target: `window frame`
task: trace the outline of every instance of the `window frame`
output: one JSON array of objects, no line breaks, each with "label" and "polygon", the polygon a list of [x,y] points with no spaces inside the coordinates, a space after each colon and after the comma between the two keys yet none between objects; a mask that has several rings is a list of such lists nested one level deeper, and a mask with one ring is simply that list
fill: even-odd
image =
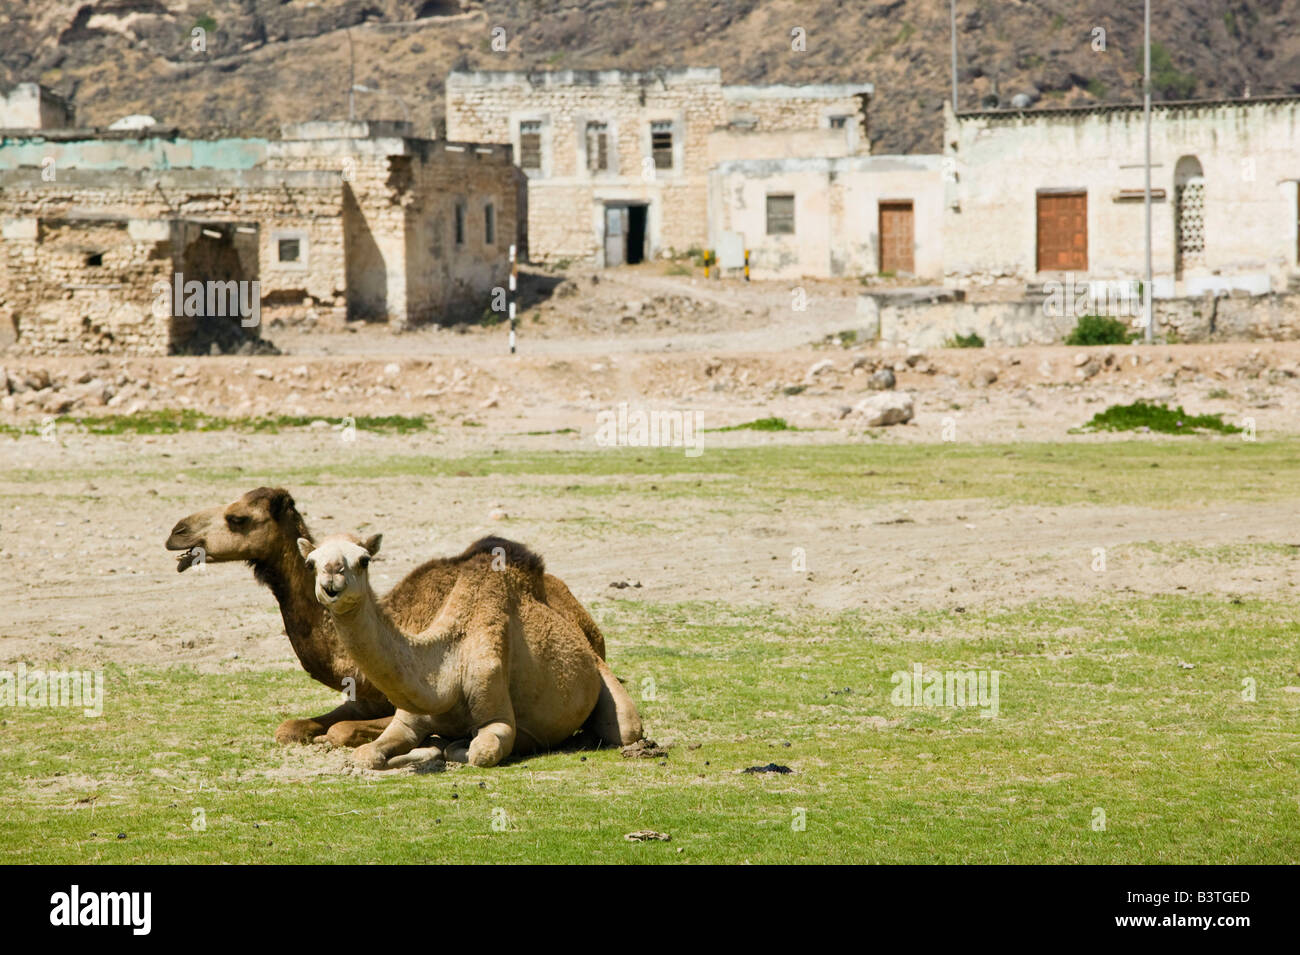
[{"label": "window frame", "polygon": [[[792,236],[796,234],[796,195],[792,192],[777,192],[765,194],[765,236],[779,236],[788,235]],[[788,220],[789,224],[788,230],[783,229],[774,231],[773,226],[774,222],[772,200],[789,200]],[[780,218],[786,218],[783,214]]]}]

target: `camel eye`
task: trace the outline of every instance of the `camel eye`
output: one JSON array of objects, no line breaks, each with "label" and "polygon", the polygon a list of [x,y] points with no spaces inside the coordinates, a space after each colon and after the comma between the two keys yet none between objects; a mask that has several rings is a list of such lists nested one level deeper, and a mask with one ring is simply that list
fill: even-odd
[{"label": "camel eye", "polygon": [[244,515],[226,515],[226,524],[233,530],[240,529],[248,525],[249,521],[248,517]]},{"label": "camel eye", "polygon": [[368,567],[370,562],[370,557],[363,555],[359,560],[359,566],[364,569]]},{"label": "camel eye", "polygon": [[313,572],[316,570],[316,566],[314,560],[308,559],[305,562],[305,563],[308,570]]}]

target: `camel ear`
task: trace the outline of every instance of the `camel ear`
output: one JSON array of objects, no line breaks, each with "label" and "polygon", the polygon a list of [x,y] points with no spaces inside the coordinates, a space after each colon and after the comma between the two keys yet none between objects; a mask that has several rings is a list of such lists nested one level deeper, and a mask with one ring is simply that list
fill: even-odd
[{"label": "camel ear", "polygon": [[376,555],[379,550],[382,539],[382,534],[375,534],[361,543],[364,548],[371,556]]},{"label": "camel ear", "polygon": [[270,502],[270,513],[275,520],[280,520],[290,511],[296,509],[296,503],[288,491],[282,488],[276,488],[273,492]]},{"label": "camel ear", "polygon": [[314,548],[312,542],[304,538],[299,538],[297,542],[298,549],[302,557],[306,560]]}]

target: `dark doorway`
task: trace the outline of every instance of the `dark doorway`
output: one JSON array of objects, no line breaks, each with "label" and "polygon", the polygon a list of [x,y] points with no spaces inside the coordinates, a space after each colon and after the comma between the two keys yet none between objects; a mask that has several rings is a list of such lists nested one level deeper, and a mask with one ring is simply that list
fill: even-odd
[{"label": "dark doorway", "polygon": [[646,230],[648,206],[644,204],[605,203],[605,266],[610,267],[625,264],[637,264],[645,260],[646,248]]},{"label": "dark doorway", "polygon": [[634,205],[629,207],[629,216],[627,242],[627,262],[632,265],[641,263],[644,259],[647,212],[648,207],[644,205]]}]

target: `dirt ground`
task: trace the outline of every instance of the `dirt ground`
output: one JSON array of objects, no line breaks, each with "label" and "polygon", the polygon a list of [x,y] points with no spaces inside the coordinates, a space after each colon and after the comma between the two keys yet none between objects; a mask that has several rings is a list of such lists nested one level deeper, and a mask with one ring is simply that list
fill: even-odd
[{"label": "dirt ground", "polygon": [[[175,521],[193,511],[227,501],[288,466],[313,475],[310,484],[287,482],[315,531],[376,529],[385,533],[385,560],[375,577],[385,588],[430,555],[456,552],[481,533],[501,532],[536,545],[579,597],[590,604],[615,595],[662,602],[700,600],[827,609],[921,609],[1095,594],[1095,583],[1080,580],[1091,554],[1079,542],[1094,533],[1112,548],[1151,542],[1207,547],[1251,541],[1287,544],[1300,504],[1223,504],[1177,514],[1143,507],[1007,507],[967,501],[897,501],[864,510],[827,498],[792,511],[771,500],[718,501],[678,494],[666,508],[632,489],[575,499],[558,493],[574,476],[403,477],[384,482],[347,482],[330,474],[339,462],[399,454],[455,455],[547,449],[593,450],[597,415],[623,401],[699,411],[705,428],[780,416],[805,431],[708,433],[708,448],[777,443],[793,447],[854,439],[848,408],[869,395],[872,372],[888,368],[917,405],[912,422],[878,430],[879,442],[939,442],[947,428],[958,442],[1054,441],[1112,403],[1144,398],[1183,404],[1190,413],[1221,412],[1232,423],[1251,417],[1260,435],[1295,434],[1300,420],[1300,343],[945,350],[917,354],[824,343],[825,335],[851,326],[856,285],[823,283],[809,312],[792,317],[785,286],[721,282],[631,269],[569,276],[573,294],[554,294],[521,322],[520,354],[504,354],[504,328],[391,334],[380,328],[268,332],[286,354],[267,357],[1,359],[14,390],[0,420],[16,426],[53,418],[184,407],[224,416],[427,415],[434,430],[405,435],[362,433],[349,445],[327,424],[269,435],[226,431],[143,436],[91,436],[63,423],[45,436],[0,437],[0,563],[11,583],[0,637],[0,661],[69,659],[84,663],[184,663],[225,668],[295,666],[273,600],[243,566],[215,566],[180,576],[161,544]],[[1271,593],[1295,587],[1293,560],[1208,567],[1135,548],[1114,590]],[[192,486],[195,468],[248,473],[251,477]],[[810,575],[789,573],[791,548],[808,548]],[[633,323],[598,316],[638,315]]]}]

